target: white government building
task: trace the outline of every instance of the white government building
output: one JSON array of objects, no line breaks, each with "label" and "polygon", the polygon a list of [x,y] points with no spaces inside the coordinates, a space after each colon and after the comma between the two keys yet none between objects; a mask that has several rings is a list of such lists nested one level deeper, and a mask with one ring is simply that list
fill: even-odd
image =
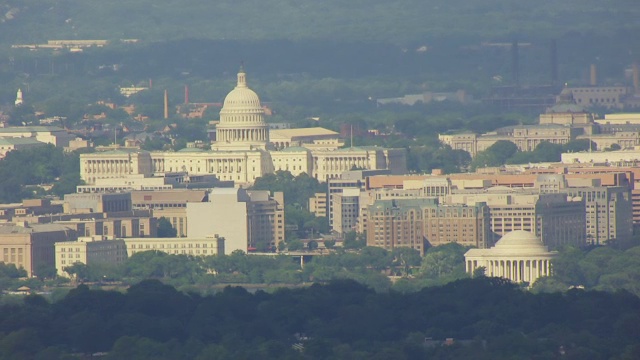
[{"label": "white government building", "polygon": [[491,249],[471,249],[465,253],[465,268],[467,273],[471,274],[480,267],[484,267],[486,276],[506,278],[516,283],[528,283],[532,285],[539,277],[551,276],[551,261],[558,253],[554,251],[550,251],[532,232],[521,230],[506,233]]},{"label": "white government building", "polygon": [[[338,148],[342,143],[338,141],[331,141],[325,136],[321,136],[309,142],[290,143],[278,139],[275,144],[270,141],[270,133],[258,95],[248,87],[245,72],[241,69],[237,77],[237,85],[225,98],[216,131],[217,140],[211,146],[211,150],[188,148],[173,152],[150,152],[134,149],[123,149],[80,155],[81,177],[89,185],[93,185],[98,179],[123,177],[140,174],[147,175],[176,172],[187,172],[191,175],[215,175],[221,181],[233,181],[239,184],[251,184],[259,177],[280,170],[288,170],[295,176],[305,173],[321,181],[338,178],[340,174],[353,168],[368,169],[388,169],[395,174],[402,174],[406,172],[406,149],[387,149],[379,147],[362,147]],[[308,136],[309,129],[292,129],[288,132],[299,130],[301,137]],[[288,138],[296,138],[295,134],[288,134]],[[318,134],[326,136],[326,131]]]}]

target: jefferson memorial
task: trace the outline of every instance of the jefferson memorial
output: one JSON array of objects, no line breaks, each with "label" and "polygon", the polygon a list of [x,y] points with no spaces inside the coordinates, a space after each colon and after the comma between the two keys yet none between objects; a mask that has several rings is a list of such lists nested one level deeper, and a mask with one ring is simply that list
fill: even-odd
[{"label": "jefferson memorial", "polygon": [[506,233],[491,249],[471,249],[465,253],[465,264],[466,272],[471,274],[480,267],[484,267],[486,276],[506,278],[516,283],[525,283],[533,284],[539,277],[551,276],[551,261],[558,253],[554,251],[550,251],[533,233],[521,230]]},{"label": "jefferson memorial", "polygon": [[[80,155],[81,179],[91,186],[101,179],[125,178],[131,176],[160,176],[168,173],[185,172],[189,175],[215,175],[219,180],[233,181],[238,185],[251,185],[258,177],[280,170],[290,171],[294,176],[304,173],[321,181],[337,178],[343,173],[355,167],[368,170],[389,169],[392,174],[406,174],[406,149],[387,149],[379,147],[361,147],[339,148],[342,144],[336,136],[335,141],[330,141],[325,137],[330,130],[315,128],[322,131],[323,139],[295,144],[278,142],[277,146],[271,143],[269,138],[270,130],[264,119],[264,110],[257,94],[248,87],[245,70],[241,69],[237,75],[237,85],[225,98],[220,114],[220,121],[216,129],[216,141],[212,143],[210,150],[191,148],[187,148],[177,151],[157,151],[149,152],[137,149],[117,149],[109,151]],[[300,135],[309,134],[309,129],[291,129],[290,133],[300,130]]]}]

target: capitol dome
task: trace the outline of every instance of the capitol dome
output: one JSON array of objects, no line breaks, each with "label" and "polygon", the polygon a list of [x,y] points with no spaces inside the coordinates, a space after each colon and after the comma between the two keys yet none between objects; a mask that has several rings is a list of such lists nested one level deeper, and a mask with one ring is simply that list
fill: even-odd
[{"label": "capitol dome", "polygon": [[261,105],[260,100],[257,94],[247,86],[246,75],[242,67],[237,75],[237,85],[225,98],[220,114],[220,122],[216,128],[216,142],[212,147],[213,149],[228,150],[240,150],[265,149],[269,138],[268,127],[264,119],[264,110]]},{"label": "capitol dome", "polygon": [[262,111],[262,107],[260,103],[260,100],[257,94],[247,86],[246,79],[246,75],[242,68],[238,74],[238,80],[237,85],[225,98],[222,110],[227,111],[239,110],[244,111],[254,109],[258,109]]}]

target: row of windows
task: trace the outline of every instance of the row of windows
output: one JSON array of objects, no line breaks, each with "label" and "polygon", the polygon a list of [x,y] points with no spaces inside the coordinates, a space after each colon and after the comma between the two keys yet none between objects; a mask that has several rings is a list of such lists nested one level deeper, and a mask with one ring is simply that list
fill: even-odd
[{"label": "row of windows", "polygon": [[[195,243],[197,244],[188,243],[190,244],[166,244],[166,249],[175,248],[201,248],[214,247],[214,244],[210,244],[211,246],[205,243],[203,244]],[[165,248],[165,244],[131,244],[128,249],[157,249],[155,248],[163,249]]]}]

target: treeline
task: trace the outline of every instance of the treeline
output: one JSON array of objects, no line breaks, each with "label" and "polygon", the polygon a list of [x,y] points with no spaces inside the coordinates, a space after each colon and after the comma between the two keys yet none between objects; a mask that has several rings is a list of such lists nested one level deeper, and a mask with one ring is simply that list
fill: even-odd
[{"label": "treeline", "polygon": [[52,304],[39,296],[27,296],[22,304],[0,306],[0,356],[4,359],[59,359],[101,352],[105,359],[392,359],[558,359],[637,359],[640,355],[640,335],[637,324],[640,319],[640,299],[626,292],[610,293],[573,290],[565,294],[531,294],[499,279],[482,278],[457,281],[441,287],[427,288],[415,293],[378,293],[352,281],[339,281],[297,289],[282,289],[270,294],[260,291],[252,294],[241,288],[229,287],[214,295],[206,296],[180,292],[155,280],[145,280],[123,292],[92,290],[83,285],[69,292],[65,298]]},{"label": "treeline", "polygon": [[[299,285],[316,282],[324,283],[337,279],[353,279],[383,293],[392,289],[402,292],[418,291],[421,287],[438,285],[468,277],[464,270],[464,252],[468,249],[456,244],[430,248],[425,257],[421,257],[417,251],[409,248],[400,248],[390,251],[375,247],[364,247],[358,250],[337,248],[327,255],[316,255],[302,267],[299,259],[285,254],[274,254],[270,256],[246,254],[238,250],[229,255],[203,256],[176,255],[155,251],[147,251],[134,254],[122,264],[116,265],[97,263],[87,265],[78,263],[63,269],[77,282],[120,282],[128,284],[134,284],[145,279],[157,279],[183,290],[189,290],[207,293],[214,285],[227,284],[243,284],[276,286],[281,285]],[[388,276],[395,276],[401,279],[392,284]]]},{"label": "treeline", "polygon": [[520,151],[515,143],[507,140],[501,140],[496,142],[485,150],[478,153],[471,163],[471,168],[486,167],[493,167],[508,164],[521,164],[547,162],[557,162],[561,161],[561,154],[567,152],[578,152],[596,148],[596,144],[587,139],[574,140],[566,144],[555,144],[545,141],[537,145],[533,151]]},{"label": "treeline", "polygon": [[[223,0],[212,3],[204,0],[190,1],[188,6],[170,1],[139,0],[135,2],[120,0],[99,3],[71,0],[62,2],[53,0],[7,0],[0,3],[5,19],[0,25],[0,41],[7,42],[12,39],[24,42],[43,41],[49,39],[101,39],[140,38],[148,40],[174,39],[197,36],[216,39],[295,39],[302,40],[342,38],[352,40],[377,40],[400,43],[441,36],[511,37],[515,35],[542,36],[582,33],[604,34],[637,28],[633,21],[639,13],[632,0],[604,1],[589,0],[543,1],[536,3],[524,2],[514,3],[508,0],[489,0],[479,4],[471,0],[460,0],[453,3],[441,0],[422,1],[418,0],[406,0],[399,4],[379,0],[357,1],[346,3],[336,0],[328,0],[322,4],[309,0],[298,1],[294,4],[284,0],[274,1],[267,4],[254,0],[239,3],[231,0]],[[238,21],[246,25],[238,27]]]},{"label": "treeline", "polygon": [[[76,192],[76,186],[80,184],[79,153],[66,153],[52,145],[45,145],[9,152],[0,163],[0,203],[20,202],[24,199],[36,198],[51,194],[58,196]],[[50,191],[45,191],[37,185],[54,184]]]},{"label": "treeline", "polygon": [[[348,249],[336,248],[327,255],[315,256],[301,267],[299,258],[293,258],[284,254],[276,254],[272,256],[250,255],[237,251],[229,255],[198,257],[183,255],[172,255],[161,252],[151,251],[136,253],[119,266],[97,263],[86,265],[78,263],[65,269],[75,280],[93,282],[114,281],[132,284],[151,278],[161,280],[180,289],[207,293],[214,285],[235,284],[277,286],[282,285],[293,286],[316,282],[323,283],[338,279],[355,280],[379,292],[395,291],[405,293],[419,291],[423,288],[440,285],[469,277],[464,268],[464,253],[469,249],[454,243],[430,248],[422,258],[417,251],[407,248],[397,248],[390,252],[381,248],[365,246],[357,249],[359,240],[348,238],[344,246]],[[564,292],[574,287],[613,292],[623,290],[640,297],[640,245],[623,251],[605,245],[591,249],[566,248],[561,250],[558,256],[553,262],[553,276],[539,279],[534,285],[534,291],[555,292]],[[38,288],[45,283],[30,279],[28,286]],[[14,284],[14,288],[25,283],[15,281],[4,284]]]},{"label": "treeline", "polygon": [[576,287],[606,291],[616,291],[623,289],[640,297],[640,245],[624,250],[617,249],[613,246],[604,246],[590,249],[567,248],[560,252],[559,256],[553,262],[553,276],[542,279],[534,285],[534,291],[565,291],[572,287]]}]

